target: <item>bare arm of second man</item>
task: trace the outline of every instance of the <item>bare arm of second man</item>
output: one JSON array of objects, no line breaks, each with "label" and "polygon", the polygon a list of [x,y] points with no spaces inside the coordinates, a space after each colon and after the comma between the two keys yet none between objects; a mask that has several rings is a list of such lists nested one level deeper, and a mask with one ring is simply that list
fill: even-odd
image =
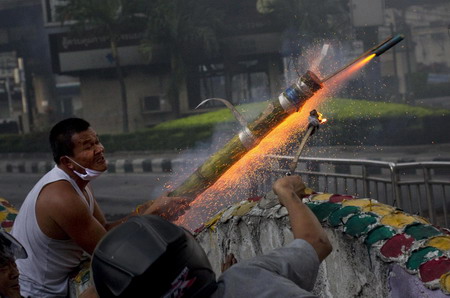
[{"label": "bare arm of second man", "polygon": [[303,239],[304,240],[311,244],[317,253],[320,260],[321,261],[327,257],[332,251],[332,246],[325,231],[314,214],[302,201],[299,195],[306,189],[304,184],[299,176],[286,176],[276,181],[273,186],[273,190],[278,197],[281,204],[287,208],[292,229],[295,238]]}]

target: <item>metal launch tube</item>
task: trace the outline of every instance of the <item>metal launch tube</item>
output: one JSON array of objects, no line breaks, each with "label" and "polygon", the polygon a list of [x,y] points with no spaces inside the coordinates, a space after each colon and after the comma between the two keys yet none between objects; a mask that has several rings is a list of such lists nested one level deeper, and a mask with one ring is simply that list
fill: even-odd
[{"label": "metal launch tube", "polygon": [[377,56],[378,56],[382,54],[391,48],[404,39],[404,36],[400,34],[393,37],[386,42],[381,45],[371,52]]},{"label": "metal launch tube", "polygon": [[311,98],[323,85],[319,78],[311,71],[308,71],[276,98],[271,100],[266,110],[261,113],[258,118],[251,123],[237,135],[234,136],[224,147],[214,154],[208,159],[192,174],[179,186],[169,194],[169,196],[188,197],[194,198],[205,190],[221,177],[220,176],[242,157],[245,153],[254,147],[275,127],[291,114],[301,108],[309,98]]}]

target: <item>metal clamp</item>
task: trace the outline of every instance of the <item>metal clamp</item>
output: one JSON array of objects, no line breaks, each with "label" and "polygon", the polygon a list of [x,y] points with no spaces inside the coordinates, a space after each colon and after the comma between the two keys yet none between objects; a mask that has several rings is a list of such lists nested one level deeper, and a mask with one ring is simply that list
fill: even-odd
[{"label": "metal clamp", "polygon": [[250,149],[254,147],[254,146],[257,142],[257,139],[248,127],[244,127],[239,133],[239,139],[246,149]]}]

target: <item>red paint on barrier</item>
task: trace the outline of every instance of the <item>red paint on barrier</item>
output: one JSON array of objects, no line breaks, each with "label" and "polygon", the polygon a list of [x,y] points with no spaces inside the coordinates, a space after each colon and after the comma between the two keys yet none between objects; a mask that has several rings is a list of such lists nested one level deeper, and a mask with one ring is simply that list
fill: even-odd
[{"label": "red paint on barrier", "polygon": [[12,228],[13,224],[13,221],[8,220],[4,220],[6,221],[1,222],[1,227],[6,229],[8,228]]},{"label": "red paint on barrier", "polygon": [[399,257],[404,254],[404,253],[410,249],[414,242],[414,238],[405,234],[397,234],[386,242],[382,247],[380,251],[382,255],[388,258],[395,258]]},{"label": "red paint on barrier", "polygon": [[353,196],[347,195],[340,195],[336,194],[332,196],[331,196],[329,200],[329,202],[336,203],[343,202],[341,201],[348,200],[353,200],[354,198]]},{"label": "red paint on barrier", "polygon": [[261,200],[262,198],[261,196],[257,196],[255,197],[251,197],[247,199],[249,202],[257,202]]},{"label": "red paint on barrier", "polygon": [[419,272],[421,280],[426,283],[426,282],[430,282],[435,280],[440,279],[441,276],[448,272],[450,272],[450,258],[449,260],[446,256],[431,260],[423,264],[419,267]]}]

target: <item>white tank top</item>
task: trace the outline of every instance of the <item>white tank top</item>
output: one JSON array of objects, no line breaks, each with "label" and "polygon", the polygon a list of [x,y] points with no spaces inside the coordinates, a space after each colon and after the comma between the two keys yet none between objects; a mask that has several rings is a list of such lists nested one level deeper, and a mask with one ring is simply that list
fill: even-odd
[{"label": "white tank top", "polygon": [[25,297],[65,297],[68,293],[68,276],[80,263],[83,253],[83,249],[72,240],[56,240],[49,237],[42,232],[37,222],[36,213],[35,209],[37,198],[44,186],[50,183],[61,180],[69,181],[84,202],[88,205],[91,215],[93,215],[94,209],[94,203],[92,194],[86,186],[86,192],[88,193],[89,205],[84,198],[83,193],[73,179],[62,170],[55,166],[53,169],[41,178],[29,193],[21,207],[13,225],[12,234],[24,247],[28,254],[28,259],[19,259],[16,261],[20,274],[19,280],[20,282],[21,294]]}]

